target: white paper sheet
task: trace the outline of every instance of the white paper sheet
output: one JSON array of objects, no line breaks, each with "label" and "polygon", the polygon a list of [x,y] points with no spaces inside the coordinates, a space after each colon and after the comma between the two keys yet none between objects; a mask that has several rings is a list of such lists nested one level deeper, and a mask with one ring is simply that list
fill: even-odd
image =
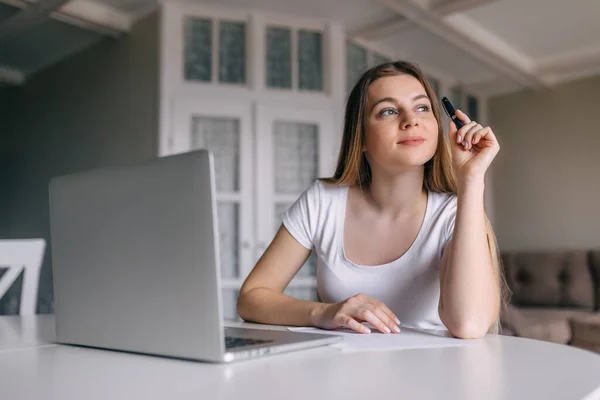
[{"label": "white paper sheet", "polygon": [[443,330],[420,329],[401,327],[401,333],[387,334],[383,334],[371,327],[371,334],[365,334],[357,333],[349,329],[344,328],[333,330],[327,330],[311,327],[287,327],[291,331],[311,333],[319,333],[334,334],[343,336],[343,341],[330,345],[344,352],[369,351],[383,351],[409,349],[461,346],[470,346],[478,344],[481,340],[467,340],[450,337],[447,331]]}]

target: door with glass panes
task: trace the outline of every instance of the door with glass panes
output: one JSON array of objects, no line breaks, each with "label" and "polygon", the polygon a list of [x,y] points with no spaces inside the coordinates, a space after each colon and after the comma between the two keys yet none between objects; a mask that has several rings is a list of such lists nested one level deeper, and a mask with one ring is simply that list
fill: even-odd
[{"label": "door with glass panes", "polygon": [[[255,260],[259,257],[269,244],[282,222],[282,213],[293,204],[304,191],[319,177],[331,176],[333,172],[332,130],[333,126],[331,112],[315,109],[284,107],[278,107],[259,105],[257,109],[256,188],[256,232],[257,242]],[[286,289],[285,293],[296,298],[317,301],[316,282],[316,257],[313,249],[307,261]]]},{"label": "door with glass panes", "polygon": [[222,103],[211,101],[186,100],[178,102],[174,108],[174,131],[172,147],[175,153],[183,152],[204,148],[211,150],[214,156],[217,209],[224,316],[228,318],[236,318],[235,305],[242,282],[253,265],[253,238],[252,150],[253,149],[250,104]]},{"label": "door with glass panes", "polygon": [[[212,101],[185,100],[177,102],[174,112],[173,152],[178,153],[207,147],[214,154],[223,300],[224,318],[236,318],[236,303],[241,285],[274,236],[281,222],[281,214],[319,177],[331,175],[333,169],[331,145],[332,119],[329,113],[314,109],[302,109],[282,108],[263,105],[252,108],[250,104]],[[286,293],[297,298],[316,300],[316,257],[313,253],[288,287]],[[256,120],[256,130],[252,129],[252,120]]]}]

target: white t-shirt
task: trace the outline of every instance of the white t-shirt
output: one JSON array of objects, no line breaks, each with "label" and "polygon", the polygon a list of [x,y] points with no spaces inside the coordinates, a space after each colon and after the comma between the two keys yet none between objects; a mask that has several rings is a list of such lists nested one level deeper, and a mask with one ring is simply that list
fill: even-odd
[{"label": "white t-shirt", "polygon": [[316,180],[283,215],[283,223],[292,236],[304,247],[315,250],[317,258],[317,291],[322,301],[329,303],[339,302],[360,293],[383,302],[397,315],[403,325],[421,328],[445,328],[438,315],[438,303],[440,294],[439,281],[439,271],[441,258],[444,247],[453,234],[457,203],[456,195],[433,192],[429,192],[425,217],[416,239],[406,253],[396,260],[386,264],[374,266],[366,266],[358,265],[346,258],[343,243],[343,235],[345,219],[348,187],[337,187]]}]

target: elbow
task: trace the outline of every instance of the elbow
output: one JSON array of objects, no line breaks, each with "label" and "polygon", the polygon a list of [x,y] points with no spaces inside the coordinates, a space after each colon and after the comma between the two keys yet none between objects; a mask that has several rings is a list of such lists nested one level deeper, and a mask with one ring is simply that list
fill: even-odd
[{"label": "elbow", "polygon": [[454,324],[446,325],[450,334],[454,337],[462,339],[479,339],[484,337],[490,328],[485,324],[480,322],[474,321],[462,321]]},{"label": "elbow", "polygon": [[254,293],[258,290],[260,292],[261,287],[255,287],[247,289],[242,287],[236,303],[236,311],[239,317],[246,322],[260,322],[256,313],[257,309],[256,303],[257,299],[257,294],[260,298],[260,293]]},{"label": "elbow", "polygon": [[243,292],[239,294],[236,304],[236,311],[239,317],[243,320],[247,322],[251,322],[251,318],[248,312],[249,308],[248,305],[247,292]]}]

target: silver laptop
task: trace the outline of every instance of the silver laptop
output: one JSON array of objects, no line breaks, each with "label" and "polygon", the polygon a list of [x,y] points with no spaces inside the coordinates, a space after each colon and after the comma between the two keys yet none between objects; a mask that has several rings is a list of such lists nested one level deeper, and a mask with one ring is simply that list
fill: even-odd
[{"label": "silver laptop", "polygon": [[50,210],[56,332],[56,342],[62,343],[214,362],[227,362],[329,344],[340,340],[340,336],[332,335],[233,327],[224,327],[222,307],[213,157],[207,149],[161,158],[135,165],[105,168],[53,178],[50,183]]}]

